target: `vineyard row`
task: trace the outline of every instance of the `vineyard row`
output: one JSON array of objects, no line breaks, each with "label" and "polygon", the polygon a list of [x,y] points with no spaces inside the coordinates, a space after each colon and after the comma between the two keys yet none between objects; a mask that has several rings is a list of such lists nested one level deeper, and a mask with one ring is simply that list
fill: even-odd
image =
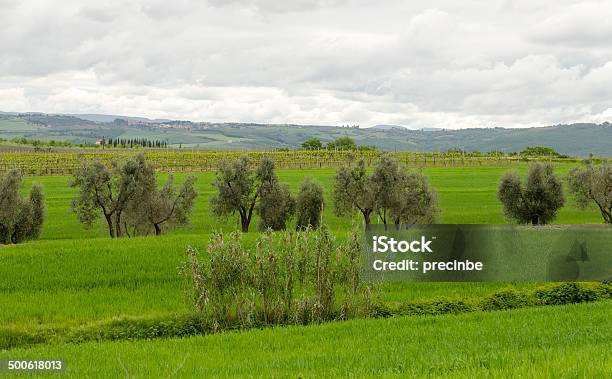
[{"label": "vineyard row", "polygon": [[[343,151],[275,151],[269,152],[257,151],[247,152],[207,151],[171,151],[149,150],[143,152],[160,172],[203,172],[216,170],[222,160],[234,159],[242,155],[247,155],[254,167],[258,164],[262,157],[269,156],[275,160],[277,168],[286,169],[337,168],[351,156],[364,159],[371,166],[382,153],[374,151],[353,152]],[[133,156],[139,152],[114,151],[104,152],[96,151],[94,152],[55,152],[51,153],[17,152],[0,153],[0,171],[18,169],[28,175],[63,175],[72,174],[85,163],[97,160],[109,166],[113,161],[122,162]],[[517,156],[477,156],[456,154],[399,152],[391,154],[408,167],[481,166],[508,166],[528,160]],[[578,159],[551,159],[555,161],[578,161]]]}]

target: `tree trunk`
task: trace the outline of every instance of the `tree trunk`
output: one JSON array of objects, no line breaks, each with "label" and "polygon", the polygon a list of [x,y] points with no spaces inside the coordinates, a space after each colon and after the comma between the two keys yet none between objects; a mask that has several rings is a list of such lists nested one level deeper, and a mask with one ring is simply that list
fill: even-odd
[{"label": "tree trunk", "polygon": [[397,218],[394,218],[395,229],[398,230],[402,229],[401,228],[401,221],[400,217],[395,217]]},{"label": "tree trunk", "polygon": [[0,238],[2,239],[0,242],[0,243],[5,244],[9,244],[10,242],[10,236],[8,228],[4,227],[4,225],[0,225]]},{"label": "tree trunk", "polygon": [[364,222],[366,225],[371,224],[370,213],[371,215],[371,210],[363,210],[362,213],[364,218]]},{"label": "tree trunk", "polygon": [[608,211],[603,210],[605,211],[602,212],[604,218],[604,222],[610,224],[612,224],[612,210]]},{"label": "tree trunk", "polygon": [[109,234],[111,238],[115,238],[114,229],[114,227],[112,217],[110,214],[104,214],[108,226]]},{"label": "tree trunk", "polygon": [[247,209],[241,210],[241,216],[242,232],[248,232],[248,231],[252,217],[253,209],[254,211],[255,201],[253,201],[250,206],[247,212]]},{"label": "tree trunk", "polygon": [[154,224],[155,232],[156,236],[158,236],[162,234],[161,226],[159,224],[155,223]]},{"label": "tree trunk", "polygon": [[116,227],[116,237],[119,238],[123,236],[124,236],[124,232],[123,227],[121,220],[121,212],[116,212],[115,229]]},{"label": "tree trunk", "polygon": [[604,219],[604,223],[612,224],[612,209],[606,210],[603,206],[598,203],[596,203],[598,206]]},{"label": "tree trunk", "polygon": [[246,215],[242,215],[241,213],[241,228],[242,232],[247,233],[249,228],[250,220],[248,219]]},{"label": "tree trunk", "polygon": [[533,216],[531,221],[533,226],[535,226],[539,224],[539,217],[537,216]]}]

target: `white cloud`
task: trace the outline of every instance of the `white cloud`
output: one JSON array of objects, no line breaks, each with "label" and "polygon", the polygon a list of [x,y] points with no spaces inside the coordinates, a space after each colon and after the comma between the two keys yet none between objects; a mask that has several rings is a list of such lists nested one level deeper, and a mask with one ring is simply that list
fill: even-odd
[{"label": "white cloud", "polygon": [[531,38],[536,41],[544,44],[549,43],[577,47],[609,45],[612,37],[612,22],[610,22],[610,16],[612,13],[612,3],[608,1],[601,1],[599,2],[582,2],[569,6],[537,23],[531,28],[530,33]]},{"label": "white cloud", "polygon": [[542,1],[515,0],[484,2],[471,0],[454,3],[438,0],[424,2],[381,0],[305,0],[282,2],[269,0],[193,1],[113,1],[101,2],[68,0],[64,2],[0,0],[0,103],[3,111],[94,112],[196,120],[334,124],[402,123],[421,127],[526,126],[578,121],[601,121],[610,115],[612,91],[612,46],[608,42],[612,32],[606,18],[612,11],[610,2]]}]

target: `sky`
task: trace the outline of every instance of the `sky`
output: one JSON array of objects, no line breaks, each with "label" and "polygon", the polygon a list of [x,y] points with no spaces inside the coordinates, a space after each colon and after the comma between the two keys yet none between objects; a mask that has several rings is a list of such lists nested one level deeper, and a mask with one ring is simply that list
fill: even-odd
[{"label": "sky", "polygon": [[198,121],[282,123],[333,125],[357,124],[363,127],[381,124],[447,128],[544,126],[563,123],[612,121],[612,1],[524,0],[401,1],[397,0],[314,0],[88,1],[0,0],[0,111],[64,113],[98,113]]}]

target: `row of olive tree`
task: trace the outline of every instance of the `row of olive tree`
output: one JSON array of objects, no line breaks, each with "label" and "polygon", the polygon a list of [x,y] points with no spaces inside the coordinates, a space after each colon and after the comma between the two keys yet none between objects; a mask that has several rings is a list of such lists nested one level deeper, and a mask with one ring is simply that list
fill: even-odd
[{"label": "row of olive tree", "polygon": [[41,232],[45,216],[45,202],[42,188],[38,185],[33,186],[27,199],[21,198],[20,191],[23,182],[23,178],[20,172],[16,170],[12,170],[0,176],[0,244],[15,244],[28,240],[37,239]]},{"label": "row of olive tree", "polygon": [[[498,197],[502,204],[505,216],[521,224],[546,225],[555,219],[558,212],[565,204],[562,181],[554,172],[553,165],[546,163],[534,163],[529,168],[525,184],[516,172],[508,172],[501,179],[498,190]],[[606,163],[596,166],[588,159],[583,167],[573,168],[567,177],[567,181],[570,192],[574,195],[578,206],[583,209],[592,203],[596,204],[601,213],[605,223],[612,224],[612,164]]]},{"label": "row of olive tree", "polygon": [[333,191],[334,207],[335,214],[339,216],[350,215],[357,211],[361,212],[365,224],[372,224],[372,215],[378,215],[379,219],[386,225],[391,222],[395,224],[426,224],[434,222],[439,211],[436,192],[430,185],[426,176],[418,172],[409,172],[396,160],[383,155],[378,161],[373,172],[369,175],[364,159],[358,161],[350,160],[336,172]]},{"label": "row of olive tree", "polygon": [[73,199],[72,207],[81,222],[89,228],[102,215],[107,224],[109,235],[113,238],[137,235],[160,234],[176,226],[187,224],[197,195],[194,185],[195,177],[189,177],[179,188],[175,187],[172,175],[162,187],[158,189],[154,166],[141,154],[121,164],[114,162],[110,168],[99,162],[85,164],[76,174],[70,186],[78,188],[77,196]]},{"label": "row of olive tree", "polygon": [[[140,155],[120,165],[115,163],[109,168],[98,162],[86,164],[77,172],[71,185],[79,189],[72,205],[80,221],[90,227],[102,214],[111,237],[154,234],[158,235],[174,227],[188,224],[197,193],[194,187],[194,178],[190,177],[179,187],[175,186],[172,175],[160,189],[157,185],[154,167]],[[213,213],[222,216],[239,213],[243,232],[248,231],[253,213],[258,213],[261,219],[260,229],[284,230],[289,219],[297,213],[296,229],[315,228],[319,226],[324,205],[323,190],[320,184],[308,178],[303,181],[297,198],[293,197],[287,186],[279,182],[272,159],[264,158],[256,170],[251,169],[248,158],[243,157],[235,161],[222,163],[214,183],[218,193],[210,199]],[[351,160],[336,172],[333,191],[334,213],[340,216],[360,211],[366,224],[370,224],[374,214],[384,223],[407,224],[432,223],[438,212],[436,193],[423,174],[407,171],[395,160],[383,155],[379,160],[371,174],[367,172],[365,162]],[[550,164],[535,163],[531,165],[525,183],[514,173],[508,173],[502,177],[498,190],[498,197],[503,205],[505,216],[520,223],[545,224],[554,220],[558,211],[565,203],[562,183]],[[0,243],[4,244],[21,242],[39,237],[44,219],[45,207],[41,186],[33,186],[28,199],[23,199],[19,194],[23,179],[18,171],[14,170],[0,176]],[[594,203],[601,213],[605,223],[612,224],[612,164],[595,165],[589,159],[584,166],[573,169],[567,177],[568,186],[580,209]]]},{"label": "row of olive tree", "polygon": [[291,217],[297,212],[297,229],[316,228],[320,225],[321,213],[324,206],[323,190],[320,184],[308,178],[303,181],[297,199],[293,197],[287,185],[280,183],[275,171],[274,160],[264,157],[256,169],[252,169],[248,157],[244,156],[236,160],[222,162],[218,170],[216,178],[213,184],[217,192],[210,200],[212,214],[223,217],[239,213],[242,232],[248,232],[254,212],[260,216],[259,230],[284,230]]}]

